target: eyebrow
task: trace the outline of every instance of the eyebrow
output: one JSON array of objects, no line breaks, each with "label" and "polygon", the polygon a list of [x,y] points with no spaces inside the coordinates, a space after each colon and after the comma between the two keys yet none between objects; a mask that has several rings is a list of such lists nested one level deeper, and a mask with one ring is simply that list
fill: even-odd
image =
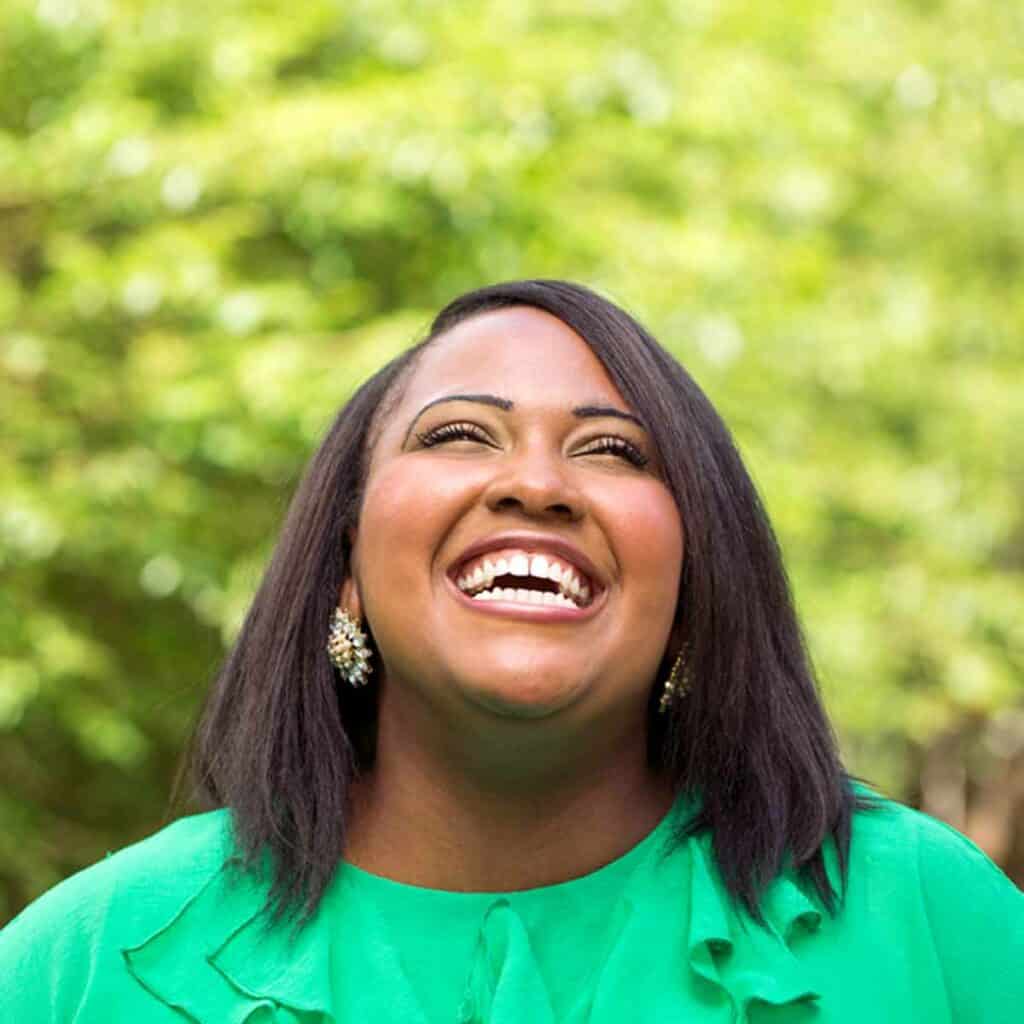
[{"label": "eyebrow", "polygon": [[[435,398],[422,407],[412,419],[403,439],[403,447],[415,424],[427,410],[438,404],[455,401],[462,401],[493,406],[509,412],[516,406],[512,400],[489,394],[452,394]],[[632,422],[642,429],[647,429],[642,420],[633,414],[613,406],[597,404],[586,404],[572,409],[573,415],[579,418],[614,417]]]}]

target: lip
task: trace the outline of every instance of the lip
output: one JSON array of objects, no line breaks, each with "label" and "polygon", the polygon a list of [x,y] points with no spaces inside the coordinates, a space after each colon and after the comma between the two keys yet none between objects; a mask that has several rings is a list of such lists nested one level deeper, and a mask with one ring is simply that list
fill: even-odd
[{"label": "lip", "polygon": [[[470,560],[490,551],[505,548],[520,548],[527,552],[560,556],[571,563],[585,574],[594,590],[594,598],[584,611],[597,605],[607,588],[606,580],[587,556],[574,545],[559,536],[521,532],[511,532],[489,536],[478,541],[466,548],[449,566],[446,576],[455,585],[459,569]],[[499,606],[503,602],[493,602]],[[472,602],[475,606],[481,602]]]}]

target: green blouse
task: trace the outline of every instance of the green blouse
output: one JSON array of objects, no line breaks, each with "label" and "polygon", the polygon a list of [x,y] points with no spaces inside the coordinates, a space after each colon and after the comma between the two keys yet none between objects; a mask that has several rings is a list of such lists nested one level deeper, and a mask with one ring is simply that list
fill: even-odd
[{"label": "green blouse", "polygon": [[503,893],[457,893],[406,886],[343,864],[315,916],[294,938],[286,926],[267,928],[260,913],[267,883],[252,875],[239,878],[222,867],[232,848],[231,817],[225,810],[187,817],[54,887],[0,932],[0,1022],[15,1024],[108,1024],[115,1020],[141,1024],[322,1024],[356,1022],[419,1024],[621,1024],[636,1021],[687,1024],[739,1022],[846,1024],[920,1021],[929,1024],[1007,1024],[1024,1020],[1024,895],[968,840],[946,825],[887,800],[880,809],[855,816],[847,896],[840,914],[831,917],[788,872],[773,881],[764,899],[765,928],[734,907],[716,871],[708,835],[672,842],[674,828],[687,811],[678,805],[652,833],[619,859],[584,877],[543,888]]}]

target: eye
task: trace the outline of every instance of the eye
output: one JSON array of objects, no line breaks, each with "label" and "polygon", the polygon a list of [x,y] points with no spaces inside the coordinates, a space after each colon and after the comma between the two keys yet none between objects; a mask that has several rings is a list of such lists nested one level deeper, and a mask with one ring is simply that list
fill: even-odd
[{"label": "eye", "polygon": [[648,465],[649,459],[639,448],[623,438],[612,435],[607,435],[596,439],[587,449],[580,454],[586,455],[597,454],[613,454],[624,458],[638,468],[643,468]]},{"label": "eye", "polygon": [[458,422],[443,425],[422,433],[417,433],[416,436],[421,445],[426,448],[433,447],[447,442],[459,440],[469,440],[484,443],[489,443],[489,438],[483,430],[471,422]]}]

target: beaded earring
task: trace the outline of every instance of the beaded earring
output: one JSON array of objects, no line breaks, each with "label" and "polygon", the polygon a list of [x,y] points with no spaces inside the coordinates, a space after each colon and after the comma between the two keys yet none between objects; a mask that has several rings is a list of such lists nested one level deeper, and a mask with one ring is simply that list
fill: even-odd
[{"label": "beaded earring", "polygon": [[353,617],[340,608],[335,608],[330,625],[327,651],[330,661],[339,671],[345,681],[354,688],[365,685],[372,670],[369,660],[371,653],[367,645],[367,636]]},{"label": "beaded earring", "polygon": [[686,655],[689,644],[684,643],[677,657],[674,662],[668,679],[665,681],[659,703],[659,712],[664,713],[678,700],[686,696],[692,685],[690,667],[686,663]]}]

